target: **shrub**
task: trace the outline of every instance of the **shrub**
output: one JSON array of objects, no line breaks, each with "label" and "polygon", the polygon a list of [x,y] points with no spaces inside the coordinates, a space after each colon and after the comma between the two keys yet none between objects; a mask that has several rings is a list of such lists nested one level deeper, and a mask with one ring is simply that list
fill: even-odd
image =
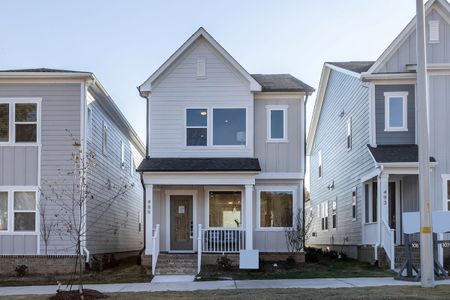
[{"label": "shrub", "polygon": [[338,253],[338,256],[339,260],[343,260],[343,261],[347,260],[348,257],[347,254],[341,251]]},{"label": "shrub", "polygon": [[292,268],[296,266],[296,262],[294,257],[293,256],[289,256],[288,258],[287,256],[286,263],[287,268]]},{"label": "shrub", "polygon": [[232,268],[232,263],[231,259],[226,256],[227,255],[222,255],[217,259],[217,263],[219,270],[230,271]]},{"label": "shrub", "polygon": [[103,259],[101,260],[94,256],[93,258],[92,256],[92,260],[91,267],[92,271],[96,272],[98,273],[103,271],[104,267]]},{"label": "shrub", "polygon": [[305,260],[306,262],[315,263],[319,261],[319,256],[323,255],[322,254],[322,251],[323,250],[314,248],[308,247],[304,249],[306,250],[306,252],[305,256]]},{"label": "shrub", "polygon": [[15,269],[15,270],[17,277],[23,277],[27,275],[28,271],[28,267],[25,265],[18,265]]}]

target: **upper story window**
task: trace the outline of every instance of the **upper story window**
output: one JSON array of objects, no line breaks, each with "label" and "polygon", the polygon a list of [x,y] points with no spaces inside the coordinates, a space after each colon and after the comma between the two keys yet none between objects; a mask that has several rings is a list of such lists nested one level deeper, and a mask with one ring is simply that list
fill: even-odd
[{"label": "upper story window", "polygon": [[439,20],[430,20],[429,23],[429,42],[432,43],[439,43]]},{"label": "upper story window", "polygon": [[349,118],[347,121],[347,129],[346,142],[347,150],[350,150],[352,147],[352,118]]},{"label": "upper story window", "polygon": [[246,108],[213,108],[213,146],[223,146],[246,145]]},{"label": "upper story window", "polygon": [[37,143],[39,138],[39,116],[40,100],[10,99],[0,100],[0,143]]},{"label": "upper story window", "polygon": [[207,134],[208,118],[208,114],[207,109],[186,109],[186,146],[207,146]]},{"label": "upper story window", "polygon": [[338,201],[334,200],[332,202],[332,210],[331,208],[332,216],[332,228],[335,229],[337,228],[337,202]]},{"label": "upper story window", "polygon": [[407,124],[407,100],[408,92],[385,92],[385,131],[408,131]]},{"label": "upper story window", "polygon": [[318,177],[321,178],[322,178],[323,174],[322,157],[322,152],[320,149],[318,152]]},{"label": "upper story window", "polygon": [[92,140],[93,130],[93,112],[91,107],[88,107],[87,110],[87,127],[88,125],[87,136],[88,140],[90,141]]},{"label": "upper story window", "polygon": [[281,106],[273,105],[266,106],[267,114],[267,141],[274,142],[287,141],[287,106],[279,105]]},{"label": "upper story window", "polygon": [[105,121],[104,123],[103,121],[102,139],[102,153],[106,155],[108,151],[109,137],[108,126]]},{"label": "upper story window", "polygon": [[357,218],[357,190],[358,189],[354,188],[352,190],[352,220],[356,220]]}]

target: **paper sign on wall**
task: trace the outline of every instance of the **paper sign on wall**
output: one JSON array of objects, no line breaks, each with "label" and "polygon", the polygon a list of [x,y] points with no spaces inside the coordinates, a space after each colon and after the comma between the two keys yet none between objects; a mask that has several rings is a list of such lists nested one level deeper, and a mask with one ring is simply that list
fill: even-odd
[{"label": "paper sign on wall", "polygon": [[178,213],[180,214],[184,214],[185,212],[185,206],[178,206]]}]

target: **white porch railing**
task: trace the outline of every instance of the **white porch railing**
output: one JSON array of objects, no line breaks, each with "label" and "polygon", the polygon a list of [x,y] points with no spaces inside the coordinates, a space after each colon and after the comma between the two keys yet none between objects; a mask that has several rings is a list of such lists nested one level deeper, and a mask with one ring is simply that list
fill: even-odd
[{"label": "white porch railing", "polygon": [[155,275],[156,266],[158,258],[160,251],[160,224],[157,224],[153,231],[153,235],[152,237],[153,241],[152,246],[152,274]]},{"label": "white porch railing", "polygon": [[381,242],[386,254],[390,260],[390,268],[393,269],[395,268],[395,246],[394,237],[395,231],[388,226],[384,220],[382,220],[381,223]]},{"label": "white porch railing", "polygon": [[198,234],[197,241],[197,246],[198,262],[197,273],[200,273],[201,269],[202,253],[202,224],[198,224],[198,231],[197,236]]},{"label": "white porch railing", "polygon": [[201,237],[201,246],[202,252],[207,253],[237,253],[241,250],[245,249],[245,230],[241,229],[226,229],[219,228],[215,229],[204,229],[200,231],[202,233]]}]

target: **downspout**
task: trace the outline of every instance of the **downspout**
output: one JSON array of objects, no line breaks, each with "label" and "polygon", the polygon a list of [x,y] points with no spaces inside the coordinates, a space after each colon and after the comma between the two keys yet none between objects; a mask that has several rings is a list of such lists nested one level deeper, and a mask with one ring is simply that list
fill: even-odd
[{"label": "downspout", "polygon": [[[305,219],[306,215],[305,211],[306,195],[306,189],[305,182],[303,179],[303,196],[302,223],[302,233],[303,241],[302,250],[304,250],[306,246],[305,244],[306,242],[306,235],[305,226],[306,224]],[[307,102],[309,95],[310,94],[306,93],[304,104],[303,123],[304,128],[303,132],[304,138],[304,166],[304,171],[306,171],[306,119],[306,114]]]}]

